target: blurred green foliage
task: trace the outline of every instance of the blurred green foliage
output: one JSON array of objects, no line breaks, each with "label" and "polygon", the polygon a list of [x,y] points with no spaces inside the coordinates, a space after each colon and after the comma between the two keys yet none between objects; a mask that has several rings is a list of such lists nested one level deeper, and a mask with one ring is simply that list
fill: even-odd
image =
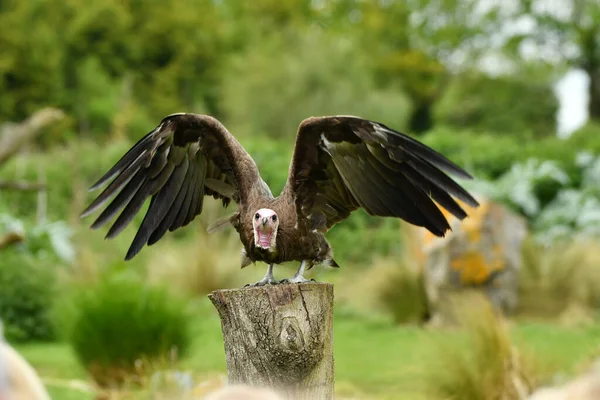
[{"label": "blurred green foliage", "polygon": [[15,250],[7,249],[2,251],[2,258],[0,262],[0,314],[4,328],[4,334],[7,340],[16,342],[49,340],[55,337],[50,317],[51,304],[55,295],[55,265],[51,262],[41,260],[33,255]]},{"label": "blurred green foliage", "polygon": [[554,137],[556,130],[556,114],[558,110],[558,101],[554,94],[552,87],[546,83],[527,80],[521,81],[514,77],[502,77],[490,78],[480,73],[455,77],[444,95],[436,107],[436,120],[455,129],[463,129],[467,127],[477,132],[486,132],[505,135],[510,135],[521,138],[530,137]]},{"label": "blurred green foliage", "polygon": [[25,241],[13,244],[1,250],[0,265],[0,317],[4,326],[4,334],[8,340],[19,342],[29,341],[50,340],[55,337],[50,317],[50,313],[57,290],[58,271],[72,261],[74,251],[70,239],[70,230],[62,223],[33,225],[0,212],[0,238],[11,232],[23,237]]},{"label": "blurred green foliage", "polygon": [[503,47],[506,52],[517,59],[526,54],[525,49],[531,50],[531,44],[540,44],[547,56],[539,57],[535,63],[538,69],[542,63],[555,70],[560,66],[574,68],[584,73],[589,81],[586,89],[588,96],[587,109],[590,119],[600,121],[600,36],[597,29],[600,24],[600,3],[596,1],[580,0],[564,0],[562,4],[565,12],[551,12],[539,2],[533,1],[520,1],[515,3],[515,7],[506,7],[505,19],[510,20],[524,18],[535,29],[523,30],[512,37]]},{"label": "blurred green foliage", "polygon": [[[291,154],[296,128],[305,117],[320,115],[357,115],[376,120],[386,121],[390,125],[400,127],[406,125],[411,103],[398,88],[377,88],[372,69],[365,54],[359,52],[351,42],[331,38],[318,31],[305,33],[302,37],[291,39],[284,36],[271,39],[267,45],[233,57],[223,82],[221,106],[233,133],[237,135],[250,134],[254,136],[265,134],[272,138],[281,138],[287,142],[285,151]],[[294,51],[284,50],[293,46]]]},{"label": "blurred green foliage", "polygon": [[[353,0],[323,1],[296,0],[283,3],[271,0],[258,0],[249,5],[235,1],[169,0],[160,3],[146,0],[108,1],[92,5],[81,0],[20,2],[12,0],[0,4],[0,44],[4,55],[0,63],[0,121],[24,119],[39,107],[53,105],[63,109],[72,117],[71,124],[61,136],[86,135],[97,138],[108,135],[137,137],[169,113],[184,111],[209,113],[227,122],[237,135],[266,134],[271,137],[291,137],[300,120],[313,114],[354,114],[376,119],[411,132],[424,132],[437,122],[466,123],[489,130],[523,131],[523,125],[536,135],[545,135],[552,123],[547,117],[556,105],[553,96],[547,96],[552,77],[534,85],[507,77],[502,79],[468,78],[493,39],[493,28],[503,21],[495,5],[482,10],[477,0],[450,0],[432,3],[427,0],[371,2]],[[514,113],[494,113],[480,108],[510,105],[511,98],[519,100],[522,123],[509,124]],[[455,103],[434,114],[438,101]],[[463,100],[466,104],[458,113],[452,112]]]},{"label": "blurred green foliage", "polygon": [[[422,134],[425,142],[471,172],[492,196],[527,216],[537,234],[546,237],[597,231],[600,206],[600,126],[593,121],[565,140],[554,137],[557,105],[552,86],[567,64],[581,68],[597,84],[598,79],[598,5],[572,0],[573,13],[561,21],[533,9],[530,1],[518,2],[509,17],[497,2],[481,8],[481,0],[372,0],[256,0],[251,2],[200,0],[108,0],[92,4],[83,0],[0,1],[0,122],[22,120],[41,107],[54,105],[69,115],[0,169],[0,179],[48,182],[47,193],[0,191],[0,214],[16,216],[23,227],[27,241],[0,252],[0,311],[9,341],[48,340],[55,337],[48,310],[54,308],[57,333],[64,334],[85,366],[101,385],[126,379],[140,360],[150,364],[164,361],[173,345],[184,354],[190,343],[186,303],[151,285],[167,279],[174,292],[203,293],[215,287],[238,286],[237,239],[225,235],[208,238],[198,231],[223,211],[205,212],[190,228],[167,235],[155,249],[147,249],[128,264],[121,260],[143,216],[143,210],[125,232],[110,243],[103,241],[102,232],[90,232],[78,216],[91,197],[85,190],[164,115],[182,111],[212,114],[222,120],[253,156],[266,182],[278,193],[285,182],[298,123],[310,115],[351,114],[373,119],[409,134]],[[356,266],[358,286],[351,288],[357,303],[376,296],[380,307],[397,321],[421,321],[427,313],[421,275],[401,267],[411,261],[403,260],[401,223],[396,219],[374,218],[359,210],[328,234],[339,264]],[[550,306],[563,291],[569,301],[593,308],[597,303],[596,257],[584,247],[573,247],[559,264],[547,259],[531,261],[523,287],[537,297],[528,306]],[[432,381],[456,385],[479,383],[470,389],[490,393],[483,387],[492,375],[502,381],[508,346],[494,321],[479,318],[493,329],[480,331],[503,346],[476,345],[472,374],[432,376]],[[503,55],[508,74],[491,77],[480,72],[481,62],[507,20],[525,15],[535,19],[537,29],[509,40]],[[518,48],[540,38],[561,55],[569,45],[581,50],[549,67],[522,58]],[[364,322],[350,324],[356,344],[341,351],[341,355],[355,354],[375,332]],[[383,283],[368,292],[361,267],[383,264],[376,272]],[[599,115],[600,84],[591,85],[590,117]],[[210,364],[205,355],[215,351],[204,343],[197,357]],[[460,368],[463,357],[441,359]],[[541,255],[545,249],[536,243],[529,251]],[[414,340],[397,354],[410,354]],[[373,384],[370,391],[388,390],[385,385]],[[365,373],[348,362],[340,367]],[[378,346],[388,341],[384,338],[368,342]],[[225,262],[231,269],[211,270]],[[162,267],[181,266],[160,274]],[[202,315],[203,323],[219,323]],[[565,284],[565,270],[574,276]],[[397,339],[398,329],[385,334]],[[583,268],[559,268],[566,264]]]},{"label": "blurred green foliage", "polygon": [[576,185],[580,180],[580,173],[575,161],[578,153],[585,150],[596,154],[600,154],[600,127],[591,124],[574,133],[567,139],[562,139],[555,136],[539,139],[524,137],[517,133],[509,133],[501,135],[485,132],[477,132],[470,130],[460,130],[443,127],[436,128],[423,137],[423,141],[455,162],[465,167],[478,178],[486,178],[495,179],[509,170],[514,163],[523,162],[531,158],[556,161],[562,169],[566,171]]},{"label": "blurred green foliage", "polygon": [[420,325],[427,321],[429,317],[428,301],[425,287],[424,274],[409,263],[405,262],[400,263],[396,260],[388,260],[377,265],[383,277],[379,286],[375,292],[378,300],[379,306],[392,317],[394,322],[398,324],[411,324]]},{"label": "blurred green foliage", "polygon": [[62,300],[57,309],[56,322],[61,334],[64,335],[82,364],[97,383],[103,386],[121,385],[134,375],[147,371],[175,360],[185,355],[191,343],[190,317],[186,302],[169,294],[164,288],[146,285],[138,280],[113,274],[109,274],[93,285],[75,286]]}]

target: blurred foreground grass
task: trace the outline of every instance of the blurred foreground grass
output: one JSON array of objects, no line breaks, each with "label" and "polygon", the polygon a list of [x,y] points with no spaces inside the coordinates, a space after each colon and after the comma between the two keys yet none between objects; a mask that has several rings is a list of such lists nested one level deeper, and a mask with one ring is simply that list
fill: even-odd
[{"label": "blurred foreground grass", "polygon": [[[338,398],[383,399],[425,399],[417,394],[421,392],[424,361],[435,357],[432,340],[440,339],[463,347],[470,346],[462,332],[450,330],[432,330],[415,327],[394,325],[386,320],[372,318],[365,321],[364,316],[356,317],[344,314],[335,316],[335,333],[336,390]],[[557,379],[573,374],[590,361],[590,357],[598,351],[600,333],[600,321],[590,324],[573,327],[566,327],[544,322],[513,323],[511,333],[514,342],[523,346],[531,352],[544,371],[558,371]],[[17,349],[38,370],[48,387],[52,398],[57,400],[92,399],[95,395],[65,386],[69,380],[88,382],[85,373],[66,343],[17,345]],[[190,356],[182,361],[180,368],[184,370],[193,370],[199,382],[205,377],[225,374],[225,364],[219,319],[207,299],[198,303],[195,325],[195,342]]]}]

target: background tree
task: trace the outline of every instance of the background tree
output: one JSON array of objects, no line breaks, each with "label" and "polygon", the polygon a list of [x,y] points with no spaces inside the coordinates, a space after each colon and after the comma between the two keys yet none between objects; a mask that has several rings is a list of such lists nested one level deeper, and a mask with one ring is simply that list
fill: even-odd
[{"label": "background tree", "polygon": [[452,74],[473,68],[491,38],[490,21],[495,21],[497,14],[494,6],[483,10],[478,0],[440,0],[436,1],[416,0],[403,1],[397,0],[372,2],[347,1],[342,3],[349,22],[349,28],[358,38],[359,48],[370,55],[379,84],[386,87],[398,85],[409,95],[412,105],[409,127],[411,132],[422,133],[433,126],[433,106],[443,93],[451,79]]},{"label": "background tree", "polygon": [[527,0],[518,2],[511,18],[518,19],[531,22],[531,29],[514,36],[508,43],[511,50],[519,50],[521,54],[529,52],[539,62],[581,69],[589,78],[588,92],[589,96],[588,110],[590,119],[600,120],[600,0],[567,0],[556,3],[540,0]]},{"label": "background tree", "polygon": [[[549,84],[529,79],[520,79],[508,76],[490,77],[482,73],[472,73],[455,77],[442,97],[436,104],[434,115],[436,121],[456,129],[468,128],[481,132],[488,132],[500,135],[529,136],[537,138],[554,136],[556,131],[556,114],[558,110],[558,101]],[[493,97],[488,95],[494,93]]]}]

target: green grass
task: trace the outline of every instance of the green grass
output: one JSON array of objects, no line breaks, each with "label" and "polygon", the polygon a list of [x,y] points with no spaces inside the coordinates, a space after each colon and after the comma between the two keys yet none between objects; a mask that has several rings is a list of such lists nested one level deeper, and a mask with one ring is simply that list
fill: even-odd
[{"label": "green grass", "polygon": [[600,320],[594,324],[575,328],[558,326],[546,323],[521,322],[513,330],[513,336],[515,340],[526,345],[545,365],[551,366],[567,374],[577,372],[577,367],[590,361],[592,356],[597,356],[600,349]]},{"label": "green grass", "polygon": [[[335,345],[336,389],[339,394],[351,394],[362,399],[421,399],[415,393],[418,389],[422,360],[431,355],[431,339],[440,337],[455,341],[457,346],[465,345],[460,333],[403,326],[395,326],[383,320],[368,319],[336,314],[334,331]],[[576,372],[579,367],[589,361],[590,357],[598,348],[598,338],[600,334],[600,321],[593,325],[567,328],[545,323],[518,323],[512,329],[513,339],[531,350],[541,364],[551,366],[562,373],[568,374]],[[182,362],[181,368],[190,370],[199,375],[222,374],[226,371],[219,319],[208,302],[201,302],[196,310],[203,316],[196,321],[195,340],[190,356]],[[66,344],[20,344],[17,348],[40,373],[44,379],[75,380],[85,379],[85,373]],[[71,389],[60,388],[48,381],[52,398],[57,400],[88,399],[93,397]]]}]

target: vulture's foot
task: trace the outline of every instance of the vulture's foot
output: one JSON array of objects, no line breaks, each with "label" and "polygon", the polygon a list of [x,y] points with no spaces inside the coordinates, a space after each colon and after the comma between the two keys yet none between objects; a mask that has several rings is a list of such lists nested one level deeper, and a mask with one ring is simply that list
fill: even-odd
[{"label": "vulture's foot", "polygon": [[303,260],[299,268],[293,277],[280,281],[280,283],[298,283],[315,282],[315,280],[313,279],[305,279],[303,275],[305,270],[306,264],[306,260]]},{"label": "vulture's foot", "polygon": [[265,275],[262,279],[257,282],[253,284],[247,284],[243,287],[256,287],[263,286],[268,284],[272,284],[272,285],[280,283],[274,278],[273,273],[273,264],[269,264],[267,271]]},{"label": "vulture's foot", "polygon": [[273,278],[273,276],[269,277],[265,276],[264,278],[253,284],[247,284],[243,287],[256,287],[263,286],[269,284],[274,285],[279,283],[280,282]]},{"label": "vulture's foot", "polygon": [[317,282],[313,279],[307,279],[305,278],[301,275],[294,275],[293,277],[280,281],[280,283],[300,283],[313,282]]}]

